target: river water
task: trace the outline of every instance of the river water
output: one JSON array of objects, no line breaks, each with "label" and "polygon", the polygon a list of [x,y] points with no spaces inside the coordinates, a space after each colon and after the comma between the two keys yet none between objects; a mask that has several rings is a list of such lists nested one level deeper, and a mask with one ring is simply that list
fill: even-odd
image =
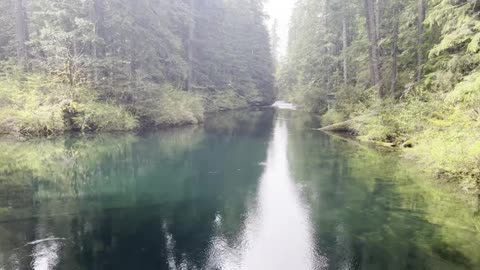
[{"label": "river water", "polygon": [[377,150],[309,129],[317,124],[315,118],[298,112],[267,109],[257,110],[229,112],[208,117],[203,126],[179,128],[142,134],[71,135],[51,140],[37,140],[26,142],[0,141],[0,269],[83,269],[87,270],[182,269],[268,270],[353,269],[480,269],[480,215],[474,204],[425,176],[421,171],[399,157],[397,153]]}]

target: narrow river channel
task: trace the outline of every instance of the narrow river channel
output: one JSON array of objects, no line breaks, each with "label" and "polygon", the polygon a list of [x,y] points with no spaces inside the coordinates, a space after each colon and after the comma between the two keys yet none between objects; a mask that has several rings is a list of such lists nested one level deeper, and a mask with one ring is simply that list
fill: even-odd
[{"label": "narrow river channel", "polygon": [[425,176],[420,170],[394,153],[374,149],[324,134],[309,128],[316,125],[314,117],[293,111],[260,109],[232,112],[210,116],[203,126],[178,128],[141,134],[72,135],[54,139],[23,142],[0,140],[0,270],[23,269],[47,270],[52,269],[106,270],[159,269],[265,270],[356,269],[374,270],[397,269],[480,269],[480,215],[475,206],[446,187]]}]

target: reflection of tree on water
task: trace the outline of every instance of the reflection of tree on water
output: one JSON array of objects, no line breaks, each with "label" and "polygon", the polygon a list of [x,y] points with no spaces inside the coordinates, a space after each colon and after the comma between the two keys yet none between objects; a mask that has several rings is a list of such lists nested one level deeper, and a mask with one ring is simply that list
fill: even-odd
[{"label": "reflection of tree on water", "polygon": [[[474,265],[478,265],[479,259],[473,250],[478,250],[480,243],[475,247],[458,244],[460,241],[467,242],[473,237],[478,239],[479,232],[471,233],[446,225],[453,220],[473,220],[471,216],[458,213],[468,211],[457,201],[444,202],[440,198],[451,198],[448,193],[440,195],[437,187],[431,188],[420,178],[411,178],[408,173],[408,168],[399,163],[399,159],[394,154],[382,153],[349,144],[315,132],[299,132],[292,132],[291,152],[295,176],[306,185],[305,193],[312,206],[316,225],[318,245],[329,260],[329,269],[469,269]],[[449,209],[451,204],[457,213],[443,211]],[[443,221],[442,226],[435,225],[432,221]],[[436,218],[440,213],[443,218]]]},{"label": "reflection of tree on water", "polygon": [[205,128],[209,133],[219,135],[228,135],[224,138],[234,135],[265,136],[271,131],[273,118],[276,112],[272,109],[268,108],[258,108],[260,109],[242,110],[235,110],[223,113],[218,115],[216,114],[211,117],[209,117],[205,123]]},{"label": "reflection of tree on water", "polygon": [[[249,119],[254,126],[240,131],[242,136],[235,132],[219,136],[206,135],[201,128],[189,128],[164,131],[139,137],[129,136],[97,137],[43,142],[45,148],[15,146],[10,152],[18,152],[20,158],[31,151],[39,160],[26,161],[8,172],[12,181],[0,183],[5,188],[10,182],[25,191],[19,198],[22,202],[0,214],[0,228],[0,269],[13,264],[12,258],[18,257],[18,269],[30,269],[31,256],[41,245],[23,246],[28,242],[43,238],[64,238],[68,241],[44,242],[42,250],[52,255],[58,254],[61,259],[56,263],[59,269],[75,269],[81,265],[86,269],[150,269],[198,269],[207,262],[205,251],[214,235],[214,220],[220,215],[224,221],[227,240],[233,242],[244,217],[246,196],[254,192],[256,181],[262,169],[258,164],[265,159],[266,143],[270,133],[273,114],[257,114]],[[226,130],[218,126],[206,128],[210,134],[217,134],[217,129]],[[11,204],[8,198],[0,202],[0,207]],[[242,125],[249,125],[247,120]]]}]

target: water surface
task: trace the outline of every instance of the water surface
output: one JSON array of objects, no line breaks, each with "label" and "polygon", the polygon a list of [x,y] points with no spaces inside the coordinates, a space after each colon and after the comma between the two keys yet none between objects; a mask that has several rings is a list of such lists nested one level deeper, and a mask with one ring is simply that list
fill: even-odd
[{"label": "water surface", "polygon": [[477,209],[443,187],[424,176],[394,153],[383,152],[310,130],[315,120],[294,111],[255,110],[232,112],[209,117],[204,126],[173,129],[143,134],[106,134],[94,136],[67,136],[53,140],[38,140],[22,143],[0,140],[0,269],[116,269],[224,269],[229,270],[308,269],[480,269],[480,219]]}]

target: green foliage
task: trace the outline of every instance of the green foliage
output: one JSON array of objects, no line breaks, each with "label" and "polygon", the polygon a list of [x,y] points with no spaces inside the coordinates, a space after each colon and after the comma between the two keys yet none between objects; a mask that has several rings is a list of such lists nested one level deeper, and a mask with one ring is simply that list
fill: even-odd
[{"label": "green foliage", "polygon": [[62,133],[67,130],[78,129],[83,131],[92,130],[129,130],[137,127],[137,121],[133,116],[120,106],[99,102],[95,92],[81,87],[73,87],[59,82],[56,77],[47,77],[35,74],[27,75],[20,73],[9,73],[0,78],[0,96],[2,100],[2,105],[0,111],[0,132],[26,136],[51,135]]},{"label": "green foliage", "polygon": [[176,89],[169,85],[165,85],[158,89],[152,90],[149,98],[140,101],[135,107],[138,110],[137,113],[143,121],[146,121],[147,125],[157,126],[168,125],[196,124],[203,121],[204,113],[204,109],[203,102],[200,96],[184,91]]},{"label": "green foliage", "polygon": [[425,23],[431,27],[435,25],[440,26],[442,35],[439,43],[434,45],[430,52],[430,56],[437,56],[448,50],[456,50],[465,46],[467,46],[466,52],[473,53],[477,52],[479,48],[478,42],[480,38],[480,22],[476,17],[475,9],[477,4],[476,1],[466,1],[463,3],[456,4],[446,0],[431,0],[429,14],[425,22]]},{"label": "green foliage", "polygon": [[[345,88],[342,65],[344,58],[348,59],[350,82],[358,82],[358,88],[363,90],[368,84],[368,75],[365,76],[368,71],[366,63],[367,59],[361,50],[367,48],[364,39],[359,33],[364,31],[360,15],[360,6],[355,2],[346,3],[342,1],[321,1],[303,0],[297,2],[292,18],[288,51],[286,59],[280,63],[279,77],[279,87],[281,91],[282,98],[289,99],[295,102],[306,110],[314,112],[323,113],[327,110],[327,96],[331,94],[337,94],[341,89]],[[348,49],[342,52],[342,35],[344,22],[352,44]],[[351,89],[357,86],[347,87]]]},{"label": "green foliage", "polygon": [[19,134],[27,136],[41,136],[62,133],[64,130],[63,120],[61,114],[61,108],[57,106],[40,106],[33,110],[21,110],[19,111],[11,109],[4,109],[0,110],[0,133],[9,134]]},{"label": "green foliage", "polygon": [[[49,135],[63,132],[64,126],[62,115],[62,107],[60,102],[63,97],[57,94],[62,91],[56,87],[54,83],[46,81],[39,76],[32,76],[20,79],[15,79],[11,76],[0,78],[0,94],[2,105],[0,108],[0,129],[1,133],[14,133],[28,135]],[[49,93],[55,93],[54,95]]]},{"label": "green foliage", "polygon": [[76,105],[76,116],[73,117],[73,124],[81,130],[84,131],[119,131],[132,130],[138,127],[138,121],[132,114],[120,106],[106,103],[92,102],[81,103]]},{"label": "green foliage", "polygon": [[453,105],[455,104],[459,105],[475,110],[480,110],[480,71],[477,71],[472,74],[468,76],[461,82],[455,86],[454,90],[449,93],[446,98],[446,102]]},{"label": "green foliage", "polygon": [[[369,64],[371,53],[368,45],[372,42],[367,33],[365,7],[360,3],[339,4],[342,1],[321,1],[299,0],[293,15],[288,55],[279,72],[280,76],[279,85],[285,89],[283,95],[299,103],[300,107],[322,113],[326,111],[328,96],[335,95],[334,110],[327,111],[323,118],[326,125],[351,119],[348,123],[358,134],[360,139],[390,146],[406,147],[408,155],[413,156],[433,173],[458,179],[469,190],[473,190],[474,183],[480,179],[478,146],[480,139],[477,135],[480,119],[480,72],[478,68],[480,61],[480,20],[478,16],[480,5],[475,1],[424,0],[394,1],[374,1],[374,13],[380,53],[381,81],[380,85],[372,87]],[[378,87],[382,87],[387,95],[382,99],[377,98]],[[345,35],[342,24],[347,26],[347,40]],[[422,6],[426,8],[424,17]]]},{"label": "green foliage", "polygon": [[336,98],[334,102],[336,110],[342,112],[346,118],[353,118],[362,115],[368,114],[375,105],[379,103],[377,94],[374,88],[365,89],[351,88],[342,88],[337,91]]},{"label": "green foliage", "polygon": [[329,110],[321,117],[322,125],[333,125],[331,124],[339,123],[346,120],[344,114],[338,111],[334,110]]},{"label": "green foliage", "polygon": [[406,153],[412,154],[430,170],[440,176],[451,178],[460,182],[462,187],[467,191],[472,192],[478,191],[478,179],[480,179],[480,136],[478,135],[480,131],[480,126],[466,119],[462,122],[461,116],[457,115],[453,118],[456,123],[441,127],[431,127],[417,137],[417,146]]},{"label": "green foliage", "polygon": [[[147,1],[127,0],[73,0],[67,3],[63,0],[40,0],[36,1],[20,1],[23,5],[15,5],[15,1],[2,1],[0,7],[7,12],[0,14],[0,68],[7,70],[2,78],[1,103],[7,103],[2,107],[1,132],[29,135],[48,135],[60,133],[66,130],[98,131],[103,130],[128,130],[143,126],[177,125],[202,122],[204,110],[223,110],[255,105],[268,104],[273,101],[273,62],[268,33],[264,23],[263,4],[262,0],[210,0]],[[15,36],[22,36],[27,42],[14,43]],[[8,85],[22,83],[11,90],[7,90]],[[12,61],[16,56],[20,63]]]},{"label": "green foliage", "polygon": [[356,127],[363,139],[373,141],[388,142],[400,145],[411,140],[413,135],[424,130],[426,121],[435,117],[435,110],[439,110],[440,103],[436,103],[432,101],[427,102],[419,99],[412,99],[407,102],[398,104],[394,101],[385,102],[374,109],[365,117],[361,121]]},{"label": "green foliage", "polygon": [[353,128],[357,130],[362,140],[377,142],[381,144],[385,142],[390,145],[404,148],[403,152],[406,157],[413,158],[423,166],[429,172],[440,176],[454,179],[460,182],[463,188],[469,192],[477,191],[477,182],[480,177],[479,169],[480,153],[480,124],[478,114],[467,106],[468,102],[453,102],[454,96],[459,98],[460,93],[451,92],[446,99],[433,95],[426,99],[412,98],[399,104],[385,103],[369,115],[352,124]]},{"label": "green foliage", "polygon": [[248,106],[248,104],[245,98],[237,94],[233,89],[231,89],[215,94],[206,96],[206,105],[207,111],[222,111],[235,109],[244,108]]},{"label": "green foliage", "polygon": [[[233,1],[217,0],[201,1],[195,0],[195,38],[193,42],[194,51],[193,56],[193,87],[205,95],[212,97],[206,97],[219,104],[207,104],[209,111],[216,107],[222,109],[242,107],[245,100],[249,105],[266,104],[273,104],[274,94],[273,59],[269,41],[269,36],[263,20],[263,1],[231,0]],[[229,92],[233,90],[239,99],[238,104],[228,104],[238,102],[229,100],[219,101],[220,97],[231,98],[233,94]]]}]

